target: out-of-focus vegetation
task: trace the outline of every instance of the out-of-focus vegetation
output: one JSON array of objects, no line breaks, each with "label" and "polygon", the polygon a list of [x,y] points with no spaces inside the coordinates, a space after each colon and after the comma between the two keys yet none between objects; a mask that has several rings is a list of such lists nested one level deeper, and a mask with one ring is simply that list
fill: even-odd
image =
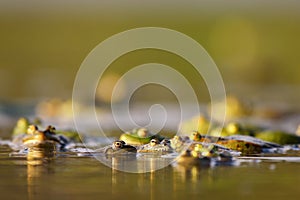
[{"label": "out-of-focus vegetation", "polygon": [[[255,1],[250,3],[225,1],[203,2],[188,3],[179,1],[150,2],[130,1],[99,2],[85,1],[56,1],[52,2],[18,1],[1,1],[0,6],[0,99],[5,100],[32,98],[54,97],[71,98],[73,82],[82,61],[95,46],[112,35],[132,28],[148,26],[164,27],[176,30],[188,35],[198,41],[207,50],[214,60],[222,73],[227,91],[239,94],[247,98],[259,98],[264,97],[266,92],[270,94],[281,94],[276,100],[286,99],[296,101],[300,98],[296,91],[300,83],[299,75],[300,29],[300,16],[299,12],[300,4],[296,1],[283,2],[279,1]],[[110,67],[107,73],[111,72],[121,75],[129,69],[142,63],[153,62],[166,64],[177,69],[189,79],[197,92],[199,99],[205,101],[209,99],[205,84],[186,61],[173,54],[156,50],[143,50],[129,53],[116,60]],[[172,100],[166,93],[166,89],[145,87],[147,91],[156,91],[157,96]],[[139,96],[145,100],[153,98],[153,93],[146,92]],[[271,99],[275,98],[269,95]]]}]

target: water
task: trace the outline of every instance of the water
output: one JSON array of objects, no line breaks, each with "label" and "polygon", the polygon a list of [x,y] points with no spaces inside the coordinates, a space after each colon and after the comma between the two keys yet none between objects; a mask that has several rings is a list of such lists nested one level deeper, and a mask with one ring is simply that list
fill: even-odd
[{"label": "water", "polygon": [[258,199],[282,199],[284,198],[295,199],[299,198],[298,188],[300,179],[300,159],[296,158],[288,162],[277,159],[263,160],[256,158],[239,159],[234,162],[236,164],[229,166],[216,166],[206,167],[184,166],[173,164],[159,170],[147,173],[128,173],[115,170],[104,165],[92,156],[85,156],[81,157],[71,154],[44,155],[39,159],[40,154],[13,156],[9,156],[10,150],[4,146],[0,147],[0,185],[1,199],[104,199],[132,199],[180,199],[187,198],[194,199],[198,198],[205,199],[249,199],[253,198]]}]

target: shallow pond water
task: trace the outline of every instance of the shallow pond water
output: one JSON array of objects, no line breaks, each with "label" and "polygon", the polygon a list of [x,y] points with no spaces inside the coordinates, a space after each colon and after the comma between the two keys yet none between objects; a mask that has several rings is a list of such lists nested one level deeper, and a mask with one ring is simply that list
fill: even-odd
[{"label": "shallow pond water", "polygon": [[294,199],[299,199],[300,163],[300,159],[296,158],[287,162],[282,159],[272,160],[256,158],[237,159],[235,165],[227,166],[195,167],[175,165],[174,164],[153,172],[145,173],[128,173],[115,170],[104,165],[92,156],[88,156],[80,157],[69,154],[63,154],[41,159],[29,159],[28,156],[9,156],[9,152],[3,145],[0,154],[0,185],[1,199],[121,199],[181,199],[185,198],[198,199],[242,199],[281,199],[285,198]]}]

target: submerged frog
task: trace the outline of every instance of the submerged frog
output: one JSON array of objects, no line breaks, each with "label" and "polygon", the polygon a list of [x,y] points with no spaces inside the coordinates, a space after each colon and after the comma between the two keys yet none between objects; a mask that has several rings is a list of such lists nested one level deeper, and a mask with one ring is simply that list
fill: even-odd
[{"label": "submerged frog", "polygon": [[233,156],[237,156],[241,154],[240,153],[236,151],[232,150],[229,149],[221,145],[220,145],[213,143],[209,143],[203,142],[205,143],[199,142],[194,142],[189,148],[189,149],[195,157],[196,155],[201,158],[206,157],[214,159],[215,161],[222,162],[231,162],[233,158]]},{"label": "submerged frog", "polygon": [[192,131],[189,137],[189,139],[195,142],[211,143],[216,143],[219,139],[220,137],[213,136],[209,135],[203,135],[196,131]]},{"label": "submerged frog", "polygon": [[48,126],[43,132],[46,138],[46,139],[54,141],[60,144],[61,146],[61,148],[63,148],[69,143],[69,139],[63,135],[57,134],[56,132],[56,128],[52,126]]},{"label": "submerged frog", "polygon": [[[23,118],[19,118],[12,132],[12,136],[13,140],[19,140],[25,136],[23,135],[27,135],[29,130],[30,125],[38,125],[38,126],[42,125],[41,119],[37,118],[32,121],[30,121],[26,118],[22,117]],[[80,138],[78,132],[74,131],[66,130],[56,130],[55,128],[51,130],[51,132],[57,134],[63,141],[63,137],[75,142],[80,142]],[[33,128],[32,126],[31,128]],[[49,133],[49,130],[48,131]]]},{"label": "submerged frog", "polygon": [[161,143],[158,139],[154,138],[155,139],[151,139],[149,143],[138,148],[138,152],[141,153],[168,153],[172,152],[172,150],[170,146],[168,141],[167,140],[163,140]]},{"label": "submerged frog", "polygon": [[[241,135],[252,136],[259,139],[266,141],[275,143],[283,145],[292,144],[300,144],[300,136],[296,134],[284,132],[285,131],[273,130],[265,130],[264,128],[256,126],[246,126],[238,123],[232,122],[231,122],[224,127],[221,132],[221,136],[228,136]],[[212,131],[211,135],[214,135],[214,132]]]},{"label": "submerged frog", "polygon": [[278,148],[282,147],[279,144],[273,143],[266,141],[261,140],[250,136],[236,135],[226,137],[202,136],[200,133],[196,132],[192,132],[190,138],[194,141],[198,142],[215,143],[229,149],[233,150],[238,151],[245,155],[262,153],[264,149],[273,148]]},{"label": "submerged frog", "polygon": [[56,128],[52,126],[48,126],[44,131],[40,131],[36,125],[29,125],[26,134],[20,135],[14,138],[13,142],[14,144],[24,146],[28,148],[42,148],[50,150],[52,150],[56,149],[56,145],[58,144],[60,145],[60,149],[63,149],[68,142],[68,139],[63,136],[59,135],[58,135],[54,132]]},{"label": "submerged frog", "polygon": [[198,143],[197,143],[192,143],[192,144],[189,148],[189,149],[193,154],[198,156],[199,157],[214,157],[218,155],[217,152],[218,150],[219,149],[212,144]]},{"label": "submerged frog", "polygon": [[203,138],[201,134],[197,131],[192,131],[189,137],[190,139],[190,140],[199,142],[204,140],[203,139]]},{"label": "submerged frog", "polygon": [[[204,132],[200,132],[202,135],[198,135],[199,131],[194,131],[193,134],[194,135],[190,135],[190,139],[194,141],[203,141],[204,137],[207,139],[212,136],[215,137],[223,137],[239,135],[250,136],[269,142],[276,143],[281,145],[294,144],[300,144],[300,135],[296,133],[296,134],[284,132],[285,131],[280,131],[266,130],[266,128],[258,126],[252,125],[247,125],[240,123],[235,122],[231,122],[227,124],[222,128],[215,125],[214,124],[214,128],[208,133]],[[234,142],[229,146],[235,146]],[[238,146],[244,146],[243,142]],[[260,152],[260,150],[256,151]],[[256,148],[259,149],[259,147]]]},{"label": "submerged frog", "polygon": [[209,166],[213,160],[214,165],[215,164],[221,165],[225,164],[227,165],[229,164],[233,164],[233,156],[236,156],[241,154],[237,151],[233,151],[227,148],[217,144],[204,142],[192,142],[188,148],[189,149],[183,150],[182,154],[178,157],[177,162],[180,165],[191,166]]},{"label": "submerged frog", "polygon": [[277,148],[281,148],[280,144],[273,143],[255,138],[250,136],[236,135],[232,135],[234,136],[223,137],[225,138],[220,138],[217,143],[223,146],[233,150],[239,151],[244,155],[258,154],[264,152],[264,150],[268,149]]},{"label": "submerged frog", "polygon": [[118,155],[121,154],[135,154],[137,153],[137,149],[134,146],[128,145],[123,141],[121,140],[116,140],[118,141],[114,141],[113,144],[105,149],[105,154],[111,154],[109,155],[114,154]]},{"label": "submerged frog", "polygon": [[52,151],[56,149],[56,143],[52,140],[50,140],[48,139],[43,131],[39,131],[37,126],[33,125],[30,125],[28,128],[27,133],[23,138],[22,140],[22,144],[26,147],[30,149],[36,148],[45,149]]},{"label": "submerged frog", "polygon": [[286,132],[278,130],[267,130],[261,127],[249,126],[242,126],[241,124],[235,123],[230,123],[225,127],[225,131],[226,135],[234,135],[238,134],[239,135],[248,135],[262,140],[279,144],[283,145],[292,144],[300,144],[300,136],[296,134]]},{"label": "submerged frog", "polygon": [[157,139],[161,141],[165,138],[159,135],[151,135],[148,130],[144,128],[139,128],[141,129],[135,129],[131,132],[127,132],[121,135],[119,139],[124,141],[127,143],[125,144],[136,145],[141,145],[148,144],[151,140],[152,139]]},{"label": "submerged frog", "polygon": [[173,150],[177,152],[180,152],[188,148],[189,146],[192,142],[189,138],[185,136],[181,136],[175,135],[174,137],[170,139],[170,145]]},{"label": "submerged frog", "polygon": [[29,125],[29,126],[27,130],[27,134],[23,137],[22,142],[26,147],[32,147],[37,146],[43,143],[47,140],[45,135],[44,132],[38,130],[38,127],[35,125]]}]

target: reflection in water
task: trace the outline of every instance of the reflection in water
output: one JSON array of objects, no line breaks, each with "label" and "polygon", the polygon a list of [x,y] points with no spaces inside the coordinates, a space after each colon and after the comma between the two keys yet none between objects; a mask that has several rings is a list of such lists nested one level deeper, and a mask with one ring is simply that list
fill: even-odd
[{"label": "reflection in water", "polygon": [[[129,187],[128,195],[129,194],[128,198],[131,198],[130,194],[131,195],[136,198],[139,198],[139,196],[147,196],[148,199],[157,199],[162,197],[162,193],[164,197],[172,198],[176,198],[178,193],[182,193],[179,191],[185,191],[187,187],[189,189],[185,192],[199,193],[199,185],[201,181],[213,183],[213,171],[214,169],[208,166],[195,165],[185,166],[175,164],[172,166],[170,165],[157,171],[157,164],[163,162],[170,162],[170,160],[166,161],[159,160],[158,158],[145,158],[141,159],[140,157],[136,158],[137,166],[137,172],[140,170],[143,171],[145,166],[151,166],[152,170],[151,169],[146,173],[127,173],[122,171],[117,170],[120,165],[124,166],[124,158],[122,159],[118,157],[111,157],[112,166],[111,187],[112,191],[112,195],[116,196],[120,195],[120,191],[127,191]],[[128,180],[135,180],[134,182]],[[164,194],[167,193],[168,195]]]},{"label": "reflection in water", "polygon": [[[164,188],[160,186],[162,176],[165,176],[165,174],[170,172],[171,167],[167,167],[157,171],[155,170],[162,165],[170,162],[169,160],[159,157],[153,157],[153,154],[152,157],[138,157],[118,156],[111,156],[107,157],[107,161],[110,160],[112,168],[111,185],[112,183],[112,195],[116,196],[120,195],[120,191],[124,190],[124,188],[132,188],[132,191],[127,191],[136,198],[140,195],[149,197],[149,199],[157,199],[158,197],[155,191],[157,191],[157,188]],[[122,171],[121,169],[125,169],[125,167],[127,172]],[[136,180],[135,182],[129,181],[133,179]],[[129,170],[128,167],[133,167]],[[143,172],[148,171],[145,173]]]},{"label": "reflection in water", "polygon": [[35,149],[33,150],[29,150],[27,157],[27,183],[28,199],[32,200],[33,199],[40,199],[38,198],[39,190],[39,180],[43,175],[46,169],[48,173],[50,169],[49,167],[49,163],[54,159],[55,153],[54,151],[50,151],[43,149]]},{"label": "reflection in water", "polygon": [[171,163],[172,159],[173,158],[163,158],[159,155],[151,154],[140,155],[132,154],[108,155],[98,154],[94,154],[92,155],[104,164],[116,170],[133,173],[140,173],[151,172],[156,170],[161,169],[167,166]]},{"label": "reflection in water", "polygon": [[[89,156],[85,158],[80,157],[68,156],[68,154],[59,154],[58,157],[48,152],[33,151],[29,153],[26,162],[26,166],[24,169],[24,156],[15,153],[14,157],[2,156],[0,160],[0,171],[1,177],[0,186],[2,199],[23,199],[24,197],[30,199],[53,199],[57,198],[84,199],[108,198],[117,199],[194,199],[199,198],[210,199],[232,199],[232,197],[239,199],[246,197],[252,197],[258,194],[265,194],[259,199],[263,199],[266,195],[272,199],[278,199],[282,198],[282,191],[286,191],[287,197],[294,197],[288,199],[297,199],[298,191],[298,184],[300,179],[299,170],[299,163],[272,161],[243,161],[239,166],[212,166],[208,168],[203,167],[191,166],[190,167],[177,165],[169,166],[153,172],[143,173],[127,173],[106,167],[101,164]],[[156,163],[155,159],[148,159],[149,165],[155,167]],[[118,164],[118,158],[112,158],[114,164]],[[25,173],[27,169],[27,178],[21,175]]]},{"label": "reflection in water", "polygon": [[[192,181],[190,182],[196,183],[200,178],[200,174],[201,170],[205,170],[200,168],[202,167],[200,166],[187,166],[178,165],[174,166],[174,174],[179,174],[180,180],[179,182],[187,182]],[[178,182],[176,181],[173,183],[175,184]]]},{"label": "reflection in water", "polygon": [[199,185],[201,185],[204,183],[209,187],[214,187],[214,186],[217,182],[217,178],[216,174],[217,170],[219,167],[224,168],[222,167],[227,167],[226,165],[222,166],[215,167],[204,165],[181,165],[175,164],[177,165],[173,165],[173,177],[176,177],[176,180],[173,181],[174,189],[174,191],[180,191],[185,189],[183,188],[188,188],[188,193],[197,193],[201,192],[200,189]]}]

